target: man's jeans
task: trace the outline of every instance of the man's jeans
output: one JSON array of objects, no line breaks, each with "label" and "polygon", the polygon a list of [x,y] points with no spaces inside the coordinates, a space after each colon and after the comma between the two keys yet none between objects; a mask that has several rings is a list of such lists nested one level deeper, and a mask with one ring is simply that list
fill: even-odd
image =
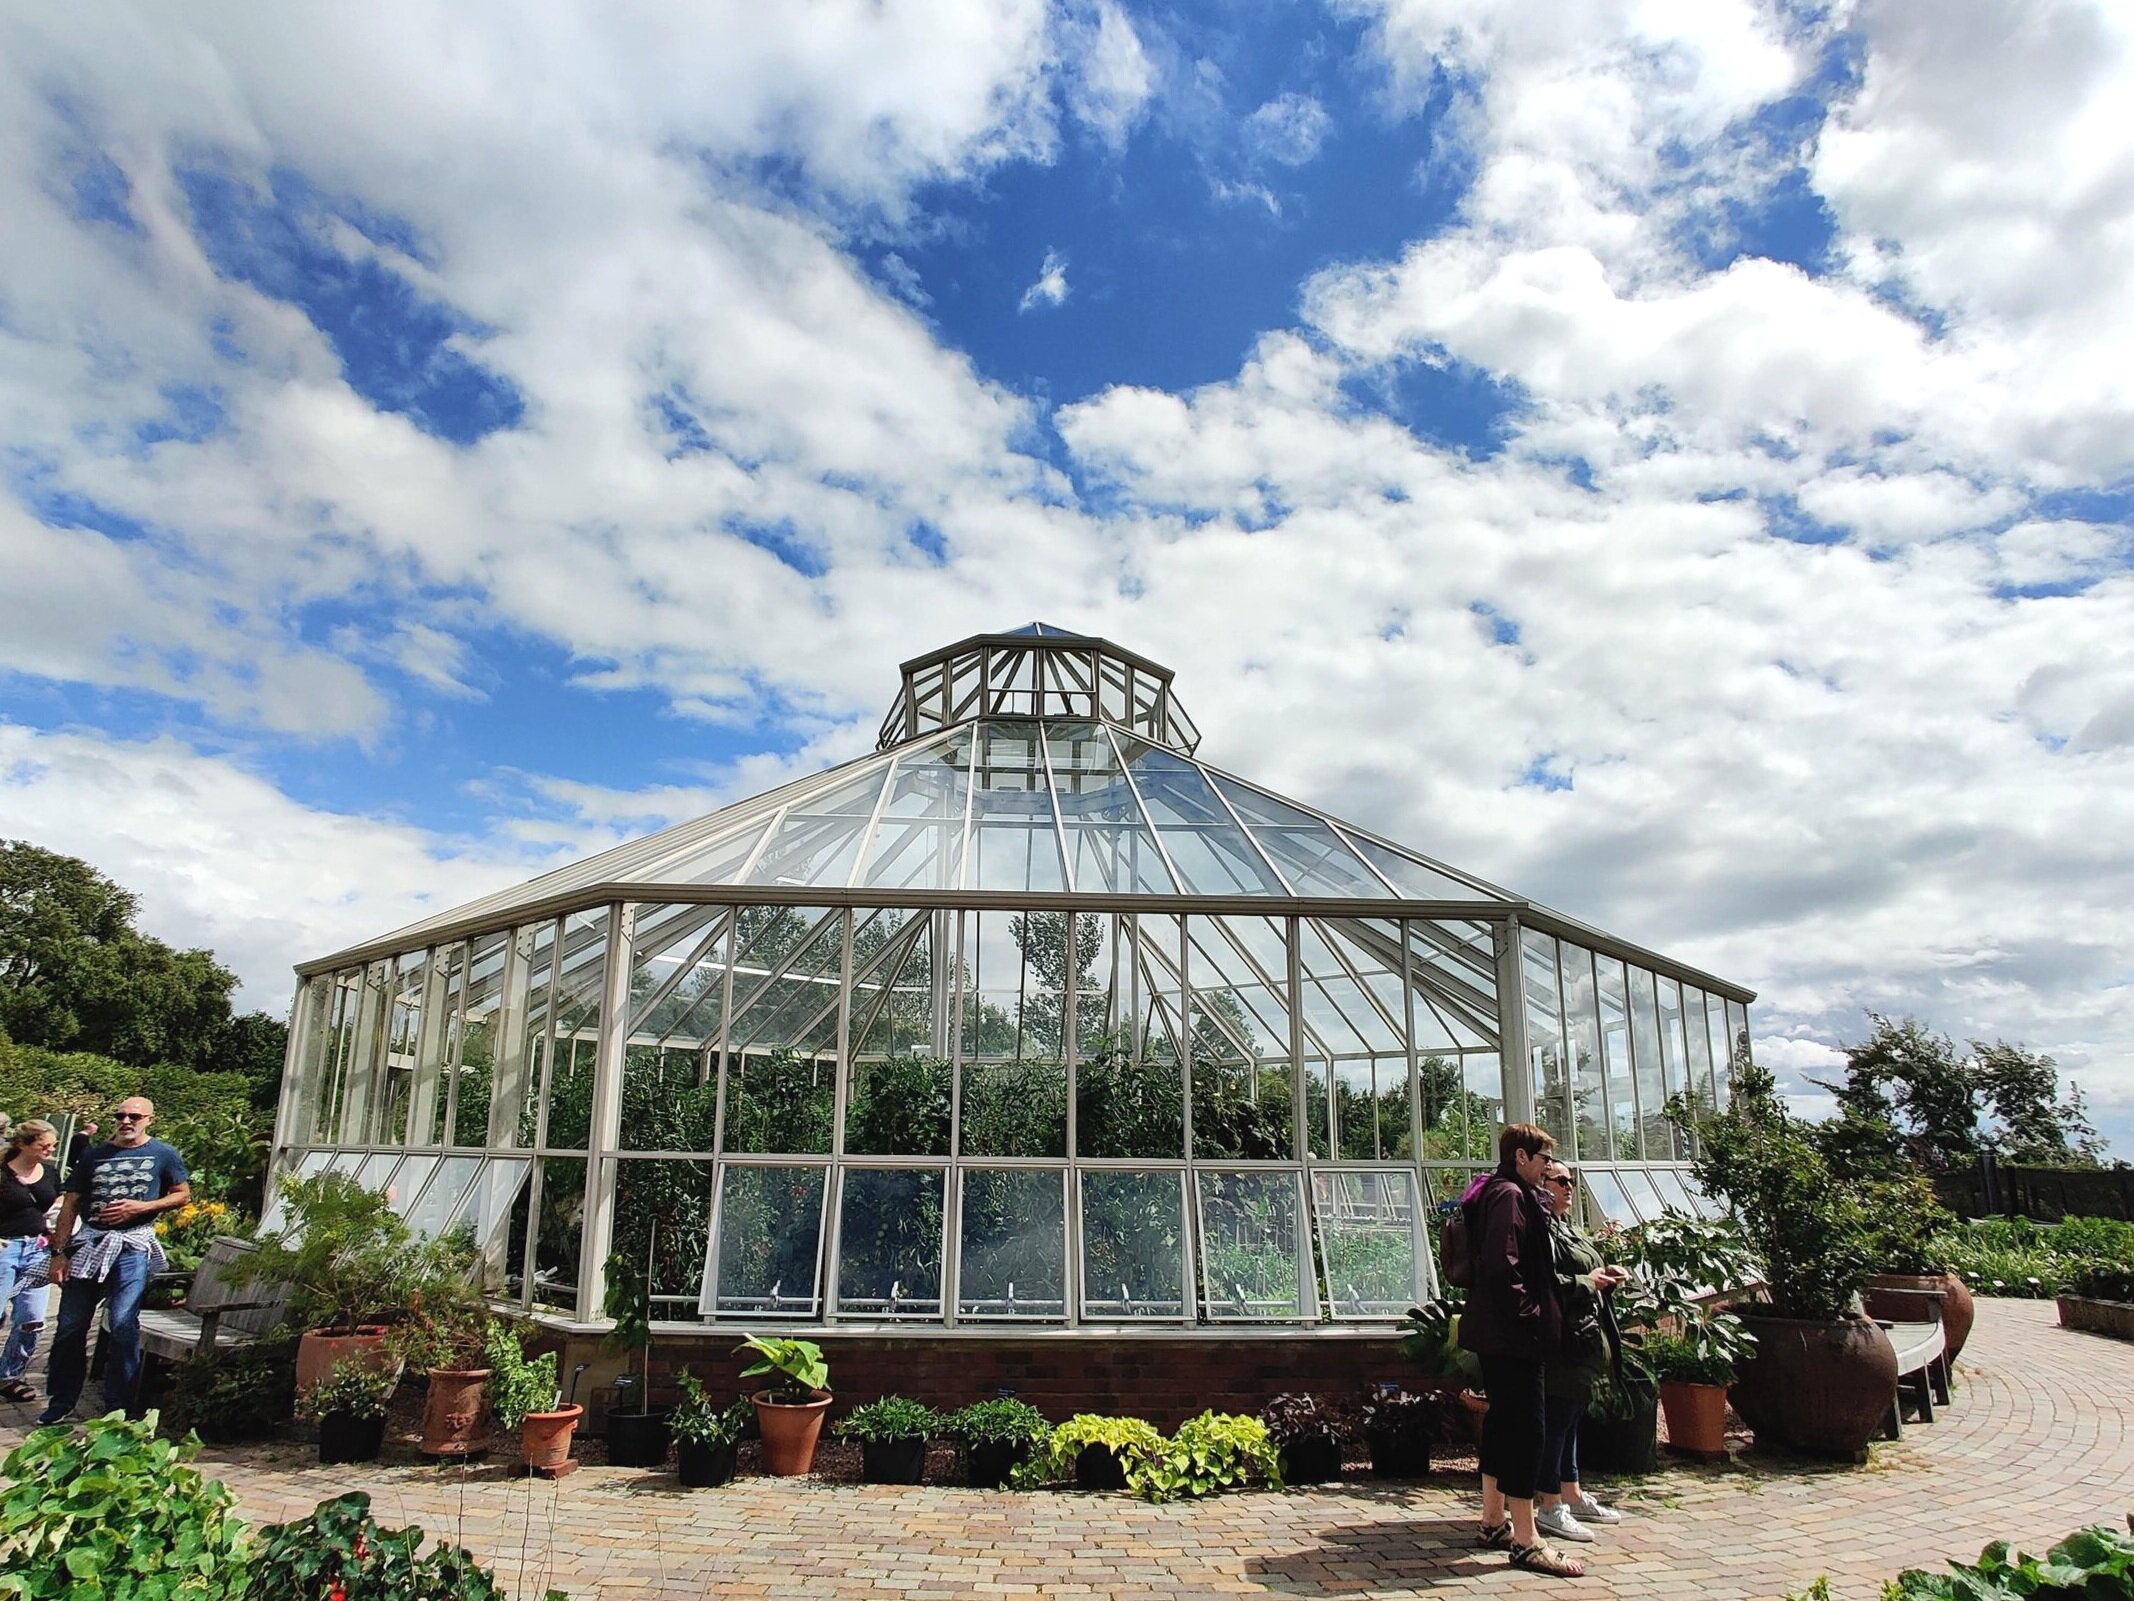
[{"label": "man's jeans", "polygon": [[0,1240],[0,1310],[7,1318],[9,1331],[4,1350],[0,1350],[0,1382],[21,1380],[33,1355],[44,1320],[49,1291],[43,1286],[17,1290],[19,1276],[45,1253],[39,1236],[27,1236]]},{"label": "man's jeans", "polygon": [[70,1275],[63,1287],[48,1374],[49,1401],[44,1417],[58,1422],[79,1402],[86,1374],[88,1336],[100,1306],[109,1298],[104,1395],[106,1411],[131,1408],[141,1367],[139,1317],[150,1275],[150,1251],[122,1250],[102,1282]]}]

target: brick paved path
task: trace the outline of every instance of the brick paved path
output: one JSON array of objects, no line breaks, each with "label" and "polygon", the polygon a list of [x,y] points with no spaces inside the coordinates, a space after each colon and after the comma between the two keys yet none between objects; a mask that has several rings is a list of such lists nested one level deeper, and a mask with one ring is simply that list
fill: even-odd
[{"label": "brick paved path", "polygon": [[[1502,1556],[1471,1551],[1471,1484],[1448,1479],[1410,1486],[1361,1483],[1152,1508],[1122,1495],[1015,1494],[744,1478],[719,1491],[679,1492],[670,1475],[592,1467],[557,1485],[504,1480],[497,1469],[290,1466],[294,1449],[208,1450],[201,1465],[233,1486],[246,1515],[263,1522],[301,1514],[328,1495],[366,1487],[387,1523],[415,1522],[467,1545],[525,1597],[559,1585],[577,1601],[669,1601],[706,1596],[930,1597],[1037,1594],[1107,1598],[1287,1595],[1354,1598],[1482,1591],[1585,1598],[1744,1598],[1781,1595],[1827,1572],[1838,1595],[1868,1601],[1896,1568],[1974,1556],[1987,1539],[2007,1536],[2038,1550],[2082,1523],[2123,1519],[2134,1503],[2134,1344],[2060,1330],[2051,1303],[1984,1301],[1953,1407],[1854,1471],[1748,1455],[1726,1468],[1675,1467],[1619,1489],[1630,1519],[1586,1549],[1592,1572],[1582,1581],[1549,1581],[1507,1571]],[[0,1409],[0,1443],[19,1439],[19,1409]]]}]

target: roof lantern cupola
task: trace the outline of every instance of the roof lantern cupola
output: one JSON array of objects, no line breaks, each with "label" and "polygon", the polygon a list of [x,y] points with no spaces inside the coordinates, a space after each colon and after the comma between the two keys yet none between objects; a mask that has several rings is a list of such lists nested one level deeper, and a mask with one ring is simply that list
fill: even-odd
[{"label": "roof lantern cupola", "polygon": [[1171,669],[1106,640],[1038,622],[1007,632],[977,635],[903,663],[901,695],[882,723],[877,748],[885,750],[942,729],[982,719],[1106,723],[1158,745],[1190,756],[1199,743],[1200,733],[1174,697]]}]

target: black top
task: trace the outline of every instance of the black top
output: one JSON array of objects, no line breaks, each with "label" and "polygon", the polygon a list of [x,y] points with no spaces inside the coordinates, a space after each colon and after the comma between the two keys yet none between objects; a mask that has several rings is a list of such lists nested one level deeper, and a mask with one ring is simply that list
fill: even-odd
[{"label": "black top", "polygon": [[41,1164],[38,1178],[26,1183],[16,1174],[10,1161],[0,1160],[0,1239],[14,1239],[45,1234],[45,1214],[58,1196],[60,1185],[56,1168],[49,1163]]}]

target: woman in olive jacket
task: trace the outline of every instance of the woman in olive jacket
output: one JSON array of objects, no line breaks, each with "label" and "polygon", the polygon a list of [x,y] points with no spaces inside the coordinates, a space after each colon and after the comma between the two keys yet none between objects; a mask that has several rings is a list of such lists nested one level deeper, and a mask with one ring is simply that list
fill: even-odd
[{"label": "woman in olive jacket", "polygon": [[1549,1206],[1559,1302],[1564,1329],[1560,1350],[1545,1364],[1544,1444],[1538,1490],[1537,1529],[1548,1539],[1592,1542],[1592,1525],[1620,1524],[1622,1515],[1584,1492],[1578,1464],[1578,1432],[1593,1388],[1608,1371],[1615,1352],[1612,1316],[1605,1301],[1613,1288],[1630,1276],[1628,1268],[1607,1264],[1598,1242],[1576,1223],[1578,1177],[1564,1161],[1550,1158],[1542,1187]]},{"label": "woman in olive jacket", "polygon": [[1474,1274],[1460,1318],[1460,1346],[1478,1356],[1488,1405],[1481,1451],[1483,1546],[1509,1550],[1513,1565],[1562,1578],[1583,1576],[1584,1564],[1544,1543],[1536,1529],[1534,1500],[1541,1474],[1544,1439],[1543,1368],[1561,1344],[1561,1313],[1547,1207],[1539,1192],[1554,1146],[1553,1136],[1531,1124],[1514,1124],[1499,1134],[1499,1166],[1462,1196]]}]

